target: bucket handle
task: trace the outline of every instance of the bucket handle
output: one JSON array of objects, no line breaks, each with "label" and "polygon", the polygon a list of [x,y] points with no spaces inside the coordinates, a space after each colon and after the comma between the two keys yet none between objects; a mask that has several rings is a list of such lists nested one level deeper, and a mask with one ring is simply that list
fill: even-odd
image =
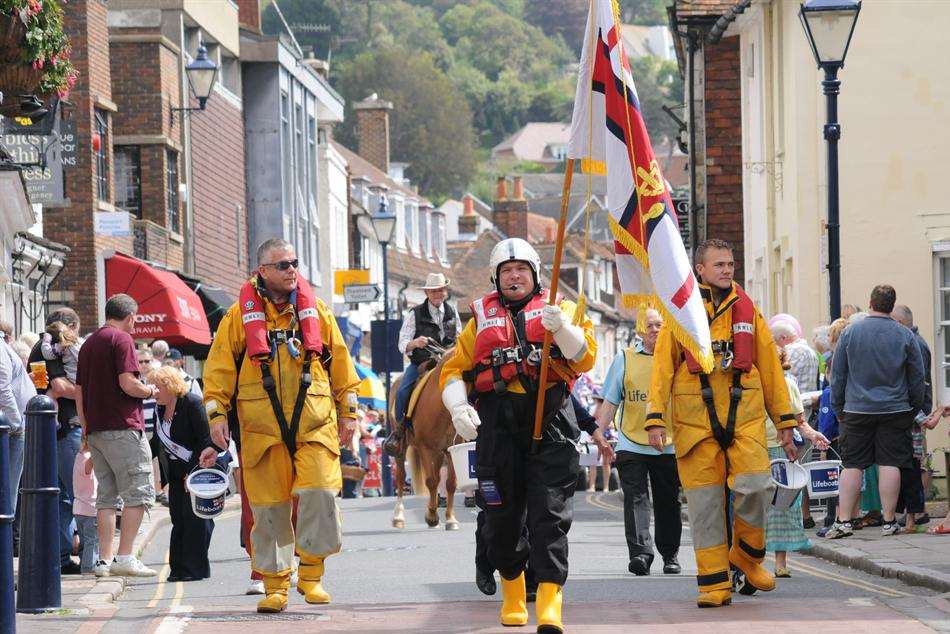
[{"label": "bucket handle", "polygon": [[[841,457],[840,453],[833,448],[833,447],[829,445],[828,449],[825,451],[830,452],[836,456],[836,459],[840,461]],[[801,464],[808,464],[801,462],[801,459],[804,458],[804,454],[795,461]],[[814,458],[808,462],[815,462]],[[815,447],[812,447],[813,452]],[[814,456],[814,454],[811,455]]]}]

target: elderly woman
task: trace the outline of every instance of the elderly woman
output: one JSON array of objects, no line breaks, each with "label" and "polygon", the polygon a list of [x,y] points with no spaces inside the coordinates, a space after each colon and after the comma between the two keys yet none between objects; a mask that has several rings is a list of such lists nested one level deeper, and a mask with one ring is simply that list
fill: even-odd
[{"label": "elderly woman", "polygon": [[213,520],[199,518],[194,514],[189,495],[185,488],[185,479],[196,466],[209,467],[214,464],[218,451],[211,441],[208,421],[201,398],[189,390],[177,368],[167,365],[150,371],[149,381],[158,387],[155,433],[159,440],[163,460],[167,460],[168,496],[172,526],[169,549],[170,581],[190,581],[210,577],[208,550],[214,526]]}]

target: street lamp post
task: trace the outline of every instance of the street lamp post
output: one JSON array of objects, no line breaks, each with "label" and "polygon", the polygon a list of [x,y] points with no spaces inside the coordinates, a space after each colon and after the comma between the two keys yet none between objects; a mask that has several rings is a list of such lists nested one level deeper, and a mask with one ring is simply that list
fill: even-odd
[{"label": "street lamp post", "polygon": [[839,196],[838,145],[841,133],[837,112],[837,98],[840,91],[838,72],[843,66],[861,5],[861,0],[808,0],[801,4],[799,16],[818,67],[824,71],[823,92],[826,97],[826,122],[823,129],[824,137],[827,142],[828,209],[827,214],[829,291],[830,297],[829,306],[831,321],[840,317],[841,302],[840,259],[840,219]]},{"label": "street lamp post", "polygon": [[[385,197],[381,197],[377,213],[371,216],[373,227],[378,241],[382,249],[383,271],[384,333],[384,344],[386,364],[385,383],[386,392],[385,405],[386,437],[391,433],[390,409],[391,373],[389,369],[389,355],[388,344],[390,339],[389,332],[388,258],[388,245],[392,239],[396,225],[396,215],[388,212]],[[392,495],[393,491],[388,454],[383,450],[381,458],[381,475],[383,487],[383,495]]]}]

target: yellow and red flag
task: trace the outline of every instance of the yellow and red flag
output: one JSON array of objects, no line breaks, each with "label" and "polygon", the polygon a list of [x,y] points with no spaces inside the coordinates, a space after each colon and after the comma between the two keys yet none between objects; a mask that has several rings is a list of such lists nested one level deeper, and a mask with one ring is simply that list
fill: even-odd
[{"label": "yellow and red flag", "polygon": [[606,175],[607,185],[606,199],[615,246],[618,273],[624,306],[633,307],[652,305],[663,313],[666,323],[682,346],[692,353],[706,372],[711,372],[713,361],[708,323],[696,280],[678,229],[678,224],[667,186],[656,159],[640,110],[640,104],[620,35],[619,11],[615,0],[591,0],[583,51],[581,56],[568,157],[580,161],[582,171]]}]

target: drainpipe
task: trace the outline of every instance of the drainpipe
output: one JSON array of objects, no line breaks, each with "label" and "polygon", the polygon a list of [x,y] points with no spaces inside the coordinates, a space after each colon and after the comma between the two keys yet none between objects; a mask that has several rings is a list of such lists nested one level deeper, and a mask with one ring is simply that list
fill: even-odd
[{"label": "drainpipe", "polygon": [[[193,201],[194,197],[190,118],[186,112],[179,113],[181,149],[181,173],[184,178],[187,193],[182,226],[184,242],[183,249],[183,267],[185,274],[196,276],[194,228],[194,210]],[[184,15],[183,11],[179,11],[179,45],[180,49],[179,64],[179,96],[181,106],[185,107],[189,105],[188,79],[185,69],[187,51],[185,33]]]}]

